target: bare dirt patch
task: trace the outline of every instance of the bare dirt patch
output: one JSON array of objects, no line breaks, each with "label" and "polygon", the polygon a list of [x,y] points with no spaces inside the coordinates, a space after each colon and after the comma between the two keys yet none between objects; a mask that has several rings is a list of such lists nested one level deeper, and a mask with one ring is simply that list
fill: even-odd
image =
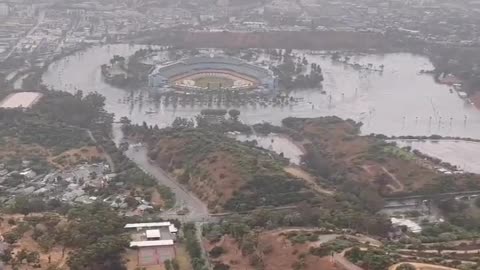
[{"label": "bare dirt patch", "polygon": [[52,150],[35,144],[30,144],[20,143],[16,138],[3,138],[3,141],[0,141],[0,164],[9,160],[19,160],[37,158],[45,161],[54,167],[60,169],[67,169],[84,162],[97,162],[105,160],[104,153],[94,146],[86,146],[81,148],[68,150],[58,155],[54,155]]},{"label": "bare dirt patch", "polygon": [[381,139],[370,136],[359,136],[358,131],[358,126],[353,122],[334,117],[321,118],[304,120],[300,123],[293,123],[301,133],[313,143],[306,144],[305,148],[307,152],[306,157],[310,157],[314,165],[318,164],[323,165],[332,171],[343,172],[354,175],[358,181],[370,183],[376,186],[383,195],[416,191],[434,182],[440,176],[438,172],[420,165],[416,156],[401,149],[388,144]]},{"label": "bare dirt patch", "polygon": [[19,143],[17,139],[11,138],[3,138],[3,142],[0,145],[0,156],[3,161],[10,159],[18,159],[24,157],[29,157],[34,156],[38,157],[43,158],[50,156],[50,151],[47,149],[38,145],[27,144],[23,144]]},{"label": "bare dirt patch", "polygon": [[180,270],[192,270],[193,268],[190,261],[190,258],[186,250],[186,248],[184,245],[180,244],[177,247],[177,254],[176,259],[180,267]]},{"label": "bare dirt patch", "polygon": [[[263,250],[262,259],[266,270],[292,269],[294,264],[300,260],[300,256],[304,258],[304,269],[309,270],[338,270],[329,257],[317,257],[309,253],[310,247],[309,243],[301,244],[293,244],[283,235],[281,231],[273,231],[269,232],[263,232],[258,235],[258,250]],[[221,241],[215,244],[206,243],[207,250],[211,250],[214,246],[221,246],[226,252],[213,261],[230,265],[232,270],[237,270],[252,269],[249,258],[243,255],[236,240],[229,236],[224,236]]]},{"label": "bare dirt patch", "polygon": [[160,208],[165,206],[165,202],[162,198],[160,194],[157,189],[153,188],[151,189],[152,194],[151,201],[152,205],[156,207],[160,207]]},{"label": "bare dirt patch", "polygon": [[[415,266],[416,268],[416,270],[457,270],[459,269],[447,267],[434,265],[429,264],[417,263],[410,263],[409,261],[409,264],[411,264]],[[396,270],[397,267],[403,263],[399,263],[390,267],[389,270]]]},{"label": "bare dirt patch", "polygon": [[312,189],[320,193],[328,195],[333,195],[334,193],[333,191],[323,188],[319,185],[318,184],[314,176],[310,174],[301,168],[297,166],[289,166],[284,168],[286,172],[294,177],[305,180]]},{"label": "bare dirt patch", "polygon": [[[65,248],[65,253],[62,252],[63,249],[62,246],[57,245],[47,252],[44,252],[37,242],[32,238],[33,229],[25,232],[22,238],[12,245],[13,250],[11,251],[15,254],[22,249],[28,250],[29,252],[36,251],[40,254],[40,262],[41,268],[36,268],[42,270],[47,268],[52,265],[62,266],[66,265],[67,255],[70,250]],[[15,228],[19,222],[23,221],[24,216],[18,214],[12,215],[2,214],[3,219],[0,223],[0,234],[3,234]],[[25,264],[18,266],[18,269],[23,270],[32,269],[32,266]],[[12,225],[7,222],[12,219],[15,220],[17,224]],[[10,270],[12,266],[7,266],[5,270]]]},{"label": "bare dirt patch", "polygon": [[[248,181],[253,174],[251,167],[256,166],[253,161],[258,161],[256,150],[252,150],[229,138],[222,138],[226,142],[218,142],[227,146],[210,147],[208,150],[203,151],[200,149],[192,149],[188,146],[194,143],[198,143],[200,148],[205,145],[194,140],[209,140],[209,138],[197,138],[187,133],[186,138],[170,137],[162,137],[155,144],[154,148],[150,150],[149,155],[159,166],[175,175],[178,182],[185,185],[195,193],[202,201],[206,202],[208,206],[212,211],[217,212],[222,211],[224,206]],[[206,136],[203,133],[199,136]]]},{"label": "bare dirt patch", "polygon": [[48,159],[50,163],[54,164],[57,167],[61,169],[67,169],[73,166],[83,162],[97,162],[101,160],[105,160],[104,156],[98,148],[94,146],[89,146],[87,147],[83,147],[78,149],[74,149],[66,151],[56,156],[53,156]]}]

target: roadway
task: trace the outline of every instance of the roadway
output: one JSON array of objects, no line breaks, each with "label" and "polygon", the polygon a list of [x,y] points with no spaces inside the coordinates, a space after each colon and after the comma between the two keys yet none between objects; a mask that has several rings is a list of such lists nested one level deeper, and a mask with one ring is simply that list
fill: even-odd
[{"label": "roadway", "polygon": [[396,197],[387,197],[386,196],[385,201],[395,201],[416,200],[430,199],[441,198],[446,198],[460,196],[465,196],[480,195],[480,190],[471,190],[469,191],[448,192],[444,193],[427,194],[421,195],[402,196]]},{"label": "roadway", "polygon": [[[201,200],[171,177],[157,165],[152,164],[148,158],[147,154],[147,150],[144,146],[138,145],[140,146],[132,146],[124,153],[127,157],[137,164],[138,167],[148,174],[155,178],[159,184],[168,186],[176,196],[176,205],[171,209],[164,212],[159,215],[163,218],[167,218],[178,219],[183,222],[204,222],[212,220],[207,207]],[[183,208],[189,209],[185,215],[178,215],[177,211]]]},{"label": "roadway", "polygon": [[[45,17],[45,12],[44,10],[40,10],[38,15],[36,24],[26,33],[25,37],[27,37],[34,33],[38,28],[43,21]],[[5,59],[8,59],[16,50],[21,42],[23,38],[20,38],[15,45],[14,45],[6,56]]]}]

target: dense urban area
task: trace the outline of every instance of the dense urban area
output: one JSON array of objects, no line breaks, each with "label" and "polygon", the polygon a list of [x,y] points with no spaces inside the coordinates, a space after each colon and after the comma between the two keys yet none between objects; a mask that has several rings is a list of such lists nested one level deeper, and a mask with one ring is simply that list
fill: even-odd
[{"label": "dense urban area", "polygon": [[480,270],[480,35],[480,0],[111,0],[0,0],[0,270],[42,269],[47,270],[279,270]]}]

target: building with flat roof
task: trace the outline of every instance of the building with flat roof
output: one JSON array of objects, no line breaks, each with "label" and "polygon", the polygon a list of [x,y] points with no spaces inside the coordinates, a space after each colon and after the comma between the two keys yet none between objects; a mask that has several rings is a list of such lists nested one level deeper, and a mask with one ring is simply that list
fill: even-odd
[{"label": "building with flat roof", "polygon": [[163,264],[165,260],[170,260],[176,257],[175,241],[178,230],[172,222],[153,222],[151,223],[138,223],[126,224],[124,228],[132,231],[131,235],[132,239],[130,243],[130,248],[134,248],[137,249],[137,266],[144,266],[159,265]]}]

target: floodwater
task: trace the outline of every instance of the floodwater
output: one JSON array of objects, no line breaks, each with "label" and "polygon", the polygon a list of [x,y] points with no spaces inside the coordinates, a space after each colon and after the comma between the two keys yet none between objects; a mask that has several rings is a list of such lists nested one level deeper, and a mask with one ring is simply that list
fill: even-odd
[{"label": "floodwater", "polygon": [[14,89],[22,89],[23,81],[23,80],[29,76],[29,74],[27,73],[21,76],[15,81],[13,85],[14,87]]},{"label": "floodwater", "polygon": [[270,150],[279,154],[283,153],[284,157],[289,159],[292,164],[299,165],[301,161],[301,157],[303,154],[303,149],[298,146],[289,139],[283,136],[273,133],[266,136],[238,134],[233,136],[236,139],[240,141],[250,141],[257,140],[257,146],[261,147],[265,149]]},{"label": "floodwater", "polygon": [[[304,101],[294,105],[273,107],[247,106],[238,108],[241,112],[241,120],[249,124],[265,121],[280,125],[282,119],[290,116],[301,117],[316,117],[330,115],[336,115],[343,118],[350,118],[364,123],[362,133],[380,133],[388,135],[424,135],[435,134],[465,137],[480,138],[480,114],[474,106],[466,103],[454,93],[450,93],[448,86],[436,84],[431,76],[418,74],[419,70],[429,70],[434,67],[426,57],[400,53],[402,54],[372,55],[357,55],[351,57],[351,62],[365,64],[370,63],[377,67],[383,64],[385,68],[383,73],[355,69],[342,63],[334,62],[329,57],[318,55],[305,55],[310,63],[315,62],[322,67],[325,79],[323,87],[327,94],[322,94],[318,89],[300,90],[293,92],[292,96],[305,99]],[[43,77],[44,83],[55,89],[74,92],[80,89],[85,92],[96,91],[107,97],[106,109],[118,118],[126,116],[138,123],[145,121],[152,125],[156,124],[162,127],[169,125],[175,117],[192,117],[202,110],[201,106],[171,107],[161,106],[152,110],[154,105],[145,103],[125,104],[118,101],[129,95],[126,91],[111,86],[103,82],[100,72],[100,66],[108,62],[115,54],[129,56],[142,46],[120,44],[94,47],[65,58],[53,63]]]},{"label": "floodwater", "polygon": [[402,147],[405,146],[409,146],[421,152],[431,156],[436,157],[444,161],[457,166],[463,171],[480,174],[480,159],[478,159],[478,153],[480,153],[480,143],[476,142],[449,140],[442,140],[438,141],[432,140],[426,140],[422,141],[416,140],[396,140],[397,145]]}]

